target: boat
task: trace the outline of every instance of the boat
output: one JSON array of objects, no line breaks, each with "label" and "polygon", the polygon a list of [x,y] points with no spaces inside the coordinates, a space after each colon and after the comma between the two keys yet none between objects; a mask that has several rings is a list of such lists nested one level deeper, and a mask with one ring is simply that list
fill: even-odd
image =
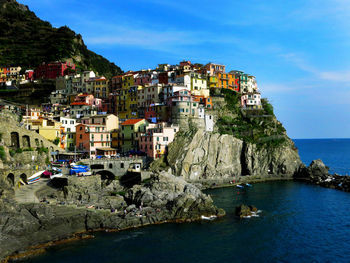
[{"label": "boat", "polygon": [[239,185],[236,185],[237,188],[244,188],[244,186],[237,184]]},{"label": "boat", "polygon": [[46,171],[44,170],[42,171],[40,171],[34,174],[30,177],[27,179],[27,183],[29,184],[33,184],[39,181],[42,173]]},{"label": "boat", "polygon": [[251,187],[252,187],[252,185],[248,183],[246,183],[246,186]]},{"label": "boat", "polygon": [[85,173],[89,171],[90,170],[88,166],[80,165],[75,165],[77,166],[73,166],[70,170],[69,174],[72,175],[76,175],[81,173]]},{"label": "boat", "polygon": [[61,173],[56,173],[58,174],[54,174],[50,176],[50,179],[61,177],[64,175]]}]

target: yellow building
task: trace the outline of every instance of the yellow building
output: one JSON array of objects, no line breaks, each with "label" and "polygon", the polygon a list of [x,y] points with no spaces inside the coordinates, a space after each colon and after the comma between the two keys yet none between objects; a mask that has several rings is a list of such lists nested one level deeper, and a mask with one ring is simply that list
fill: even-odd
[{"label": "yellow building", "polygon": [[43,126],[39,126],[39,134],[43,136],[45,138],[49,140],[53,141],[57,138],[60,138],[61,133],[60,128],[62,124],[59,122],[57,122],[49,120],[43,120],[42,125]]},{"label": "yellow building", "polygon": [[118,97],[116,101],[116,111],[119,118],[121,120],[131,119],[138,118],[137,93],[138,89],[142,89],[142,86],[135,85],[134,79],[134,75],[133,74],[129,74],[122,77],[122,85],[121,89],[117,91],[118,93]]},{"label": "yellow building", "polygon": [[109,95],[109,80],[108,80],[104,78],[99,78],[101,79],[95,79],[93,82],[93,89],[94,97],[97,98],[107,99]]},{"label": "yellow building", "polygon": [[218,86],[218,80],[217,76],[213,75],[214,76],[208,76],[208,78],[207,82],[208,88],[217,88]]}]

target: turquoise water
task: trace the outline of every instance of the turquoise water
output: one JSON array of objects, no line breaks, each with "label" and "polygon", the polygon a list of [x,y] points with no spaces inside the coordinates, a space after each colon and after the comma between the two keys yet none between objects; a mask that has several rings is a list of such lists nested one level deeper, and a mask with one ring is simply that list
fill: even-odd
[{"label": "turquoise water", "polygon": [[[350,199],[349,193],[319,187],[296,182],[270,182],[257,184],[250,188],[239,190],[235,188],[216,189],[208,191],[212,196],[218,206],[223,208],[228,212],[226,217],[210,222],[206,221],[182,224],[167,224],[152,226],[116,233],[95,233],[96,238],[58,246],[49,249],[46,254],[27,260],[26,262],[168,262],[340,262],[350,262]],[[239,220],[234,215],[234,207],[241,203],[252,204],[262,210],[261,217]],[[307,160],[308,156],[303,156],[303,145],[299,143],[298,147],[303,159]]]}]

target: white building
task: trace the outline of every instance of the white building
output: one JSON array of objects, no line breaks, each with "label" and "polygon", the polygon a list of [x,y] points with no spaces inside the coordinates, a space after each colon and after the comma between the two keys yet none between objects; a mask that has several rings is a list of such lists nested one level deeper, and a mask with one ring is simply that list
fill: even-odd
[{"label": "white building", "polygon": [[241,96],[241,107],[244,108],[261,109],[262,109],[261,100],[261,94],[257,92],[253,93],[253,92],[251,93],[246,93]]},{"label": "white building", "polygon": [[211,115],[205,115],[205,130],[211,132],[213,131],[214,127],[214,123],[213,116]]}]

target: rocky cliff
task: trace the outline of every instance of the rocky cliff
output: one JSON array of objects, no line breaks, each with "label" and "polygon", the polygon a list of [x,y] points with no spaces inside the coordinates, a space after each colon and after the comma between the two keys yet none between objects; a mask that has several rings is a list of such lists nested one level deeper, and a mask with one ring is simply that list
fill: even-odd
[{"label": "rocky cliff", "polygon": [[[118,180],[110,181],[104,181],[98,176],[93,176],[86,178],[72,178],[63,189],[55,188],[51,185],[47,186],[38,193],[40,199],[45,197],[51,203],[18,204],[12,199],[11,195],[3,196],[0,200],[0,260],[14,253],[19,253],[44,243],[71,237],[74,233],[95,230],[118,230],[161,222],[191,220],[199,219],[203,215],[216,215],[221,216],[225,214],[223,210],[215,207],[210,196],[203,194],[198,188],[182,179],[167,173],[155,174],[149,182],[126,189],[119,185]],[[8,187],[5,183],[4,187]]]},{"label": "rocky cliff", "polygon": [[261,147],[255,144],[245,142],[231,135],[207,132],[199,129],[192,138],[184,133],[180,133],[169,147],[169,152],[167,156],[166,161],[171,168],[174,174],[182,177],[189,181],[216,181],[219,183],[231,180],[238,176],[245,176],[276,177],[281,176],[291,178],[299,169],[302,163],[293,142],[286,137],[284,143],[275,147]]}]

